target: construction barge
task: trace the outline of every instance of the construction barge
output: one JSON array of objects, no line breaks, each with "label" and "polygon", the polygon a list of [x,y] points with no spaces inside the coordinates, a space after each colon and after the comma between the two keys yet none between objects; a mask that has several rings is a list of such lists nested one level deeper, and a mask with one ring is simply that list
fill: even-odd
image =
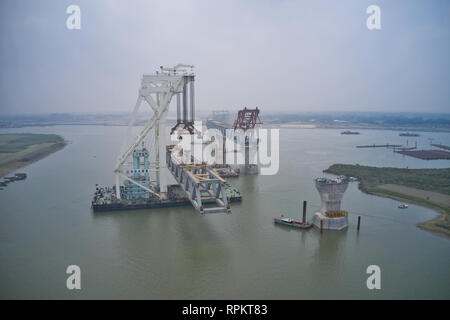
[{"label": "construction barge", "polygon": [[417,158],[424,160],[450,160],[450,152],[445,151],[441,150],[435,150],[432,149],[428,150],[406,151],[394,151],[397,153],[412,157]]},{"label": "construction barge", "polygon": [[[117,182],[113,187],[96,187],[91,205],[94,212],[192,206],[200,215],[223,213],[231,213],[230,203],[243,201],[240,192],[231,186],[221,175],[230,177],[239,175],[228,166],[213,168],[195,154],[195,148],[188,147],[191,137],[195,134],[200,134],[194,126],[195,114],[195,75],[192,65],[179,64],[170,69],[162,67],[153,74],[143,74],[137,100],[128,127],[125,145],[121,151],[113,171]],[[166,119],[172,98],[175,98],[177,107],[177,121],[170,134],[178,137],[178,144],[166,144]],[[147,103],[154,113],[137,135],[131,135],[132,129],[136,124],[140,107],[143,103]],[[168,184],[169,174],[173,177],[177,184]],[[184,138],[187,144],[181,143]]]},{"label": "construction barge", "polygon": [[450,150],[450,146],[448,146],[440,144],[429,144],[432,146],[447,150]]},{"label": "construction barge", "polygon": [[419,137],[420,135],[416,133],[404,132],[406,133],[400,133],[399,136],[415,137]]},{"label": "construction barge", "polygon": [[[115,186],[111,187],[100,187],[96,186],[96,190],[92,202],[92,208],[94,212],[118,211],[148,209],[163,208],[174,207],[191,206],[191,202],[179,184],[168,185],[168,199],[164,200],[154,197],[147,199],[117,199]],[[238,190],[228,185],[226,192],[227,198],[229,202],[242,202],[242,197]],[[121,186],[121,194],[125,192],[123,186]],[[202,201],[207,204],[207,200]]]},{"label": "construction barge", "polygon": [[379,148],[383,147],[388,148],[398,148],[403,146],[401,145],[391,144],[387,143],[389,144],[379,145],[374,144],[372,145],[359,145],[355,147],[357,148]]},{"label": "construction barge", "polygon": [[305,222],[296,220],[289,217],[285,217],[281,216],[281,217],[274,218],[274,223],[275,223],[296,228],[305,229],[312,227],[312,223],[310,222]]}]

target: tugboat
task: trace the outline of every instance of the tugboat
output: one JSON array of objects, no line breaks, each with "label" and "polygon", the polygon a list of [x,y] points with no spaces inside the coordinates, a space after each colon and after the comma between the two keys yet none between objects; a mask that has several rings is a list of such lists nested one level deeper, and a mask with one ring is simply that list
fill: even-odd
[{"label": "tugboat", "polygon": [[409,208],[408,207],[408,205],[406,204],[400,204],[398,207],[398,208],[403,209]]},{"label": "tugboat", "polygon": [[10,182],[22,180],[26,179],[27,175],[24,173],[15,173],[14,176],[5,176],[4,178],[8,184],[9,181]]},{"label": "tugboat", "polygon": [[27,175],[26,173],[15,173],[15,180],[22,180],[26,179]]},{"label": "tugboat", "polygon": [[274,218],[274,222],[280,224],[297,228],[301,228],[303,229],[310,228],[312,225],[312,223],[308,222],[304,222],[293,219],[288,217],[284,217],[282,214],[281,217]]}]

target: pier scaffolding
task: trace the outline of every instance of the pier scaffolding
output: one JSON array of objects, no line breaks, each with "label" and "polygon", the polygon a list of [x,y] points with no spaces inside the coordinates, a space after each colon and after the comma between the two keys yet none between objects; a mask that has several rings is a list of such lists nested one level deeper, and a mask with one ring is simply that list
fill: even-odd
[{"label": "pier scaffolding", "polygon": [[326,229],[341,230],[348,226],[348,212],[344,210],[341,210],[341,202],[344,194],[348,186],[349,180],[345,177],[335,178],[337,179],[319,178],[315,179],[315,183],[316,187],[319,192],[321,200],[321,207],[320,211],[315,213],[313,217],[313,223],[316,227]]},{"label": "pier scaffolding", "polygon": [[254,130],[257,125],[263,124],[259,118],[259,113],[260,111],[257,106],[255,109],[249,109],[245,108],[239,111],[237,119],[234,124],[234,131],[242,131],[243,138],[242,142],[244,146],[244,155],[245,163],[243,167],[243,173],[248,174],[259,174],[259,167],[257,163],[255,163],[255,157],[259,143],[259,139],[255,136],[255,132]]}]

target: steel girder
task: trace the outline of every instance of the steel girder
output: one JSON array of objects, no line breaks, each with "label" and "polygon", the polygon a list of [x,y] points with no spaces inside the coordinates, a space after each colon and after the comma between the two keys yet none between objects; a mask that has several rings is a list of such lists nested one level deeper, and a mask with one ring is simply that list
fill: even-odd
[{"label": "steel girder", "polygon": [[[218,175],[216,171],[203,163],[185,163],[181,162],[174,156],[173,151],[174,146],[167,146],[166,161],[167,159],[167,167],[177,181],[185,192],[188,198],[194,207],[200,214],[223,213],[231,213],[231,209],[226,194],[226,181]],[[215,203],[217,207],[205,207],[205,204],[210,204]]]}]

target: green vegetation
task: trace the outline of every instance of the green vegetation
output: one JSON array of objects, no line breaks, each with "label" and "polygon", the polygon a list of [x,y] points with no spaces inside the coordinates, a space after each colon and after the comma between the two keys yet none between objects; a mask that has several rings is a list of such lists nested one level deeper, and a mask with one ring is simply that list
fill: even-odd
[{"label": "green vegetation", "polygon": [[30,146],[37,144],[48,143],[60,143],[64,142],[63,138],[57,135],[53,134],[32,134],[24,133],[22,134],[0,134],[0,153],[12,153],[20,151],[25,149]]},{"label": "green vegetation", "polygon": [[48,155],[63,148],[66,144],[63,138],[54,134],[0,134],[0,177],[29,164],[43,158]]},{"label": "green vegetation", "polygon": [[383,168],[356,165],[334,164],[324,171],[331,174],[351,176],[359,179],[359,188],[364,192],[376,195],[383,196],[398,200],[417,204],[433,208],[440,212],[440,216],[433,220],[419,224],[419,226],[425,229],[439,232],[450,235],[450,168],[436,169],[414,169],[392,168],[387,167]]},{"label": "green vegetation", "polygon": [[339,175],[343,175],[357,177],[360,181],[360,189],[366,192],[370,192],[379,185],[384,184],[395,184],[424,190],[437,192],[450,195],[450,168],[438,169],[410,169],[383,167],[382,168],[356,165],[334,164],[328,168],[325,172]]}]

